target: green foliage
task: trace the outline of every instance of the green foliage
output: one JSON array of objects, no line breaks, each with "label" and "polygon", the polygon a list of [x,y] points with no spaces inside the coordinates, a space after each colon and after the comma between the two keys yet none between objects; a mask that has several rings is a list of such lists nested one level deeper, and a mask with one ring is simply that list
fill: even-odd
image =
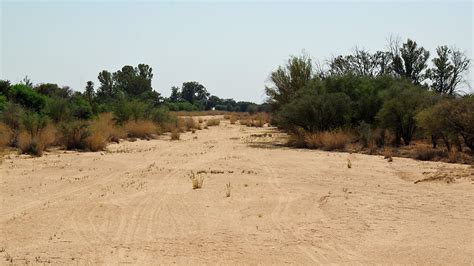
[{"label": "green foliage", "polygon": [[18,131],[20,129],[21,123],[21,118],[25,112],[24,108],[20,105],[12,102],[7,102],[1,114],[2,121],[7,125],[14,131]]},{"label": "green foliage", "polygon": [[151,120],[156,123],[159,124],[170,123],[175,122],[176,118],[174,116],[170,115],[169,110],[167,107],[159,107],[161,108],[156,108],[152,110],[151,115]]},{"label": "green foliage", "polygon": [[343,126],[350,121],[350,112],[351,100],[345,93],[320,93],[313,88],[305,88],[300,91],[293,101],[283,106],[276,116],[277,123],[281,127],[291,130],[296,127],[300,127],[309,132],[315,132],[335,129]]},{"label": "green foliage", "polygon": [[2,95],[6,96],[8,93],[10,86],[10,82],[7,80],[0,80],[0,96]]},{"label": "green foliage", "polygon": [[122,124],[131,119],[138,121],[139,119],[146,118],[149,116],[148,110],[151,109],[149,105],[143,102],[136,100],[126,101],[128,100],[123,100],[116,103],[114,107],[114,119],[118,124]]},{"label": "green foliage", "polygon": [[70,108],[72,116],[78,119],[85,120],[90,119],[93,115],[92,108],[89,102],[80,96],[75,96],[72,100],[70,106]]},{"label": "green foliage", "polygon": [[0,95],[0,112],[4,110],[7,103],[7,100],[6,96],[2,95]]},{"label": "green foliage", "polygon": [[25,85],[21,84],[17,84],[10,87],[9,91],[8,96],[10,100],[23,106],[29,109],[37,112],[41,111],[44,107],[46,103],[46,97],[33,90],[33,89]]},{"label": "green foliage", "polygon": [[268,102],[275,111],[277,111],[284,105],[290,102],[296,94],[298,90],[306,86],[313,76],[311,59],[306,56],[299,57],[291,57],[284,67],[280,67],[270,75],[270,80],[273,84],[273,86],[264,88],[268,97]]},{"label": "green foliage", "polygon": [[49,116],[52,120],[53,122],[58,123],[60,122],[69,120],[71,117],[71,112],[69,104],[67,100],[66,99],[54,97],[47,100],[46,105],[44,109],[44,113]]},{"label": "green foliage", "polygon": [[35,113],[30,112],[26,112],[21,118],[21,124],[24,130],[28,132],[31,136],[38,136],[41,131],[42,130],[48,125],[49,119],[46,115]]},{"label": "green foliage", "polygon": [[410,143],[417,126],[415,116],[419,111],[433,103],[434,99],[431,93],[424,89],[405,81],[393,84],[385,93],[385,101],[377,116],[378,121],[382,127],[391,130],[395,135],[395,144],[400,145],[400,138],[402,138],[406,146]]},{"label": "green foliage", "polygon": [[90,128],[90,124],[86,121],[78,120],[74,120],[74,121],[63,123],[59,126],[59,130],[61,137],[61,142],[67,150],[83,150],[87,149],[87,137],[91,136],[92,132]]}]

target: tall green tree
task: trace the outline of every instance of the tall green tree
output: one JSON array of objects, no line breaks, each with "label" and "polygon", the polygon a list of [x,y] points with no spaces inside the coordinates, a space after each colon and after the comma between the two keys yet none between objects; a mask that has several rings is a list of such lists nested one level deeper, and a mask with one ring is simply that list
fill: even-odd
[{"label": "tall green tree", "polygon": [[399,48],[395,48],[392,52],[392,63],[393,71],[400,76],[411,80],[415,84],[420,84],[425,78],[424,72],[427,67],[427,61],[429,57],[430,53],[422,47],[418,45],[415,41],[409,39]]},{"label": "tall green tree", "polygon": [[460,83],[464,81],[464,73],[469,69],[470,61],[465,55],[465,54],[455,48],[450,49],[446,46],[440,46],[436,49],[437,57],[432,60],[434,67],[428,70],[427,75],[432,81],[431,87],[435,91],[441,94],[454,95]]},{"label": "tall green tree", "polygon": [[279,66],[278,69],[271,73],[270,78],[272,85],[264,89],[268,98],[268,102],[273,110],[277,111],[284,105],[290,102],[296,94],[298,90],[302,89],[313,77],[312,62],[308,56],[303,55],[299,57],[291,57],[285,66]]}]

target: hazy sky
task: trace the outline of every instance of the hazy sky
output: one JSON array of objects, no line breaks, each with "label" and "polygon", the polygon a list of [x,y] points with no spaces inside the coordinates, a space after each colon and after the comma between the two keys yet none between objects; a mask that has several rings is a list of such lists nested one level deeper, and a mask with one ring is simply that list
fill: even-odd
[{"label": "hazy sky", "polygon": [[104,69],[114,72],[124,65],[150,64],[154,71],[153,88],[167,97],[170,93],[170,87],[186,81],[197,81],[206,86],[209,92],[220,97],[260,102],[264,100],[264,86],[271,71],[285,62],[290,55],[299,55],[304,50],[313,57],[322,61],[334,55],[350,52],[356,45],[373,51],[385,48],[389,35],[397,35],[405,39],[411,37],[434,54],[436,46],[443,44],[454,45],[463,50],[472,58],[473,50],[473,5],[471,1],[457,2],[448,1],[348,2],[238,2],[166,2],[148,1],[144,2],[126,1],[10,1],[0,0],[1,17],[0,78],[18,82],[27,74],[34,83],[47,82],[68,85],[77,90],[83,90],[87,80],[97,81],[98,72]]}]

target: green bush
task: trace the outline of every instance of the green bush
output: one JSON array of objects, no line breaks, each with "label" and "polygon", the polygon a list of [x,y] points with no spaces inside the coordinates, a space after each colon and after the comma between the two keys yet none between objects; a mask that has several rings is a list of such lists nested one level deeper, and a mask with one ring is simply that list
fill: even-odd
[{"label": "green bush", "polygon": [[7,99],[6,96],[0,95],[0,112],[4,110],[7,103]]},{"label": "green bush", "polygon": [[343,126],[350,121],[350,111],[351,100],[345,93],[326,93],[320,94],[312,88],[306,88],[299,91],[298,96],[295,97],[293,101],[288,104],[283,106],[281,110],[277,114],[276,120],[278,125],[279,126],[286,129],[291,129],[295,127],[300,127],[309,132],[315,132],[335,129]]},{"label": "green bush", "polygon": [[34,111],[38,112],[42,110],[45,106],[47,97],[38,93],[31,88],[25,85],[21,84],[17,84],[10,87],[8,95],[9,99],[14,102]]},{"label": "green bush", "polygon": [[84,150],[88,148],[87,142],[87,138],[92,134],[89,123],[86,121],[77,120],[70,122],[64,123],[59,126],[59,129],[61,137],[61,142],[67,150]]},{"label": "green bush", "polygon": [[405,145],[409,145],[417,127],[415,116],[421,110],[432,104],[433,94],[423,88],[414,85],[407,81],[394,84],[386,91],[385,102],[377,115],[377,119],[382,127],[391,130],[395,135],[395,145],[400,145],[400,138],[403,139]]},{"label": "green bush", "polygon": [[114,119],[117,123],[121,125],[131,119],[138,121],[138,120],[148,118],[149,114],[149,109],[150,109],[149,105],[143,102],[136,100],[124,100],[116,102],[116,103],[113,109],[114,113]]},{"label": "green bush", "polygon": [[71,117],[70,105],[69,105],[68,101],[62,98],[49,98],[44,109],[44,113],[50,117],[55,123],[57,123],[69,120]]}]

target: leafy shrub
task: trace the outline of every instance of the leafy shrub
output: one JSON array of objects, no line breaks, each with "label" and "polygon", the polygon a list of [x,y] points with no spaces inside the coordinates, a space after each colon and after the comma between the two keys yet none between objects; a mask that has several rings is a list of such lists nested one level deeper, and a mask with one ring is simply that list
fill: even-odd
[{"label": "leafy shrub", "polygon": [[152,135],[157,133],[157,129],[154,123],[150,121],[142,120],[138,120],[140,121],[128,121],[124,126],[125,131],[127,132],[127,136],[131,138],[133,138],[148,139],[153,137],[154,136]]},{"label": "leafy shrub", "polygon": [[81,97],[76,97],[72,100],[70,110],[71,108],[71,113],[75,118],[83,120],[86,120],[91,118],[93,114],[92,109],[90,103]]},{"label": "leafy shrub", "polygon": [[71,116],[71,112],[69,104],[67,100],[62,98],[50,98],[46,103],[46,105],[44,109],[44,113],[50,117],[55,123],[58,123],[69,120]]},{"label": "leafy shrub", "polygon": [[88,148],[87,141],[88,137],[91,136],[91,131],[89,123],[87,121],[78,120],[69,122],[60,125],[59,129],[61,137],[60,140],[61,144],[68,150],[85,150]]},{"label": "leafy shrub", "polygon": [[4,110],[7,103],[7,100],[6,96],[2,95],[0,95],[0,112]]},{"label": "leafy shrub", "polygon": [[281,110],[276,115],[276,121],[278,126],[288,130],[294,127],[301,127],[309,132],[315,132],[335,129],[343,126],[350,121],[350,111],[351,100],[346,94],[342,93],[319,94],[315,89],[302,89],[291,103],[283,106]]},{"label": "leafy shrub", "polygon": [[8,95],[10,100],[14,101],[14,102],[34,111],[38,112],[43,109],[46,103],[47,97],[38,93],[31,88],[25,85],[21,84],[17,84],[10,87]]},{"label": "leafy shrub", "polygon": [[377,115],[377,119],[380,123],[382,127],[391,130],[395,135],[395,143],[398,147],[400,140],[401,137],[406,145],[410,144],[417,127],[415,117],[418,112],[430,104],[430,100],[433,98],[431,93],[424,89],[415,86],[408,81],[406,82],[400,82],[388,89],[385,96],[386,100]]},{"label": "leafy shrub", "polygon": [[114,118],[117,123],[121,125],[128,121],[132,119],[136,121],[145,119],[149,117],[149,105],[141,101],[135,100],[128,100],[124,99],[126,100],[118,101],[113,108]]}]

